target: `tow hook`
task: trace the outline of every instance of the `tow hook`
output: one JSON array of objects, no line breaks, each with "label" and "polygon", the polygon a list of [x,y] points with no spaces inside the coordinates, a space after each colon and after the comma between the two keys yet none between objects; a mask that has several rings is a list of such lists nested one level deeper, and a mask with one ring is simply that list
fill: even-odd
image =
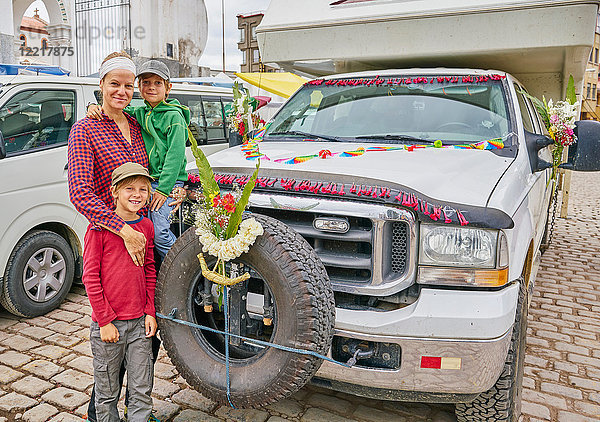
[{"label": "tow hook", "polygon": [[374,355],[375,351],[367,345],[363,343],[355,343],[343,346],[344,351],[353,355],[346,363],[348,366],[352,367],[356,364],[358,360],[371,358]]}]

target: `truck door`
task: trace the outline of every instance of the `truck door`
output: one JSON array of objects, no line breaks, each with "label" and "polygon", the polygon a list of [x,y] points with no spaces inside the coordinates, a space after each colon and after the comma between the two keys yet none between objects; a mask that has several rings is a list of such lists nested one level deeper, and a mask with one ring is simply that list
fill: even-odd
[{"label": "truck door", "polygon": [[[532,215],[535,232],[535,245],[538,247],[544,232],[547,212],[552,186],[549,182],[550,174],[550,170],[546,170],[532,173],[528,176],[528,181],[532,186],[528,196],[528,206]],[[522,119],[524,130],[530,133],[538,135],[541,137],[545,135],[546,131],[531,101],[524,95],[518,92],[524,89],[515,83],[516,92]],[[547,161],[551,161],[551,156],[547,147],[539,152],[540,157]]]}]

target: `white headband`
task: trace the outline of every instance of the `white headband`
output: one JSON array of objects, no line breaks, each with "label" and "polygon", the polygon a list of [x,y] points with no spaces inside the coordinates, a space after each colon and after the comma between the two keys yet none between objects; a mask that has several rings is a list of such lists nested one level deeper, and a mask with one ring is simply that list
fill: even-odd
[{"label": "white headband", "polygon": [[99,78],[101,79],[109,72],[117,69],[131,71],[135,76],[136,72],[136,67],[133,61],[126,57],[119,56],[110,59],[105,62],[100,66],[99,73]]}]

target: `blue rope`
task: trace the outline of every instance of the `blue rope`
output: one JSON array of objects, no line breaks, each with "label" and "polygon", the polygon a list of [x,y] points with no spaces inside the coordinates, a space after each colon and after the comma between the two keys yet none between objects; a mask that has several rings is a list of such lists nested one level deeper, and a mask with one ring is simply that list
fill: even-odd
[{"label": "blue rope", "polygon": [[156,313],[157,317],[168,320],[172,322],[198,329],[207,331],[225,336],[225,353],[226,375],[226,382],[227,398],[231,407],[235,409],[230,397],[230,381],[229,348],[229,337],[234,337],[245,341],[251,344],[275,348],[283,351],[313,356],[332,363],[349,368],[353,366],[346,363],[339,362],[331,358],[313,351],[289,347],[265,341],[250,338],[239,335],[233,334],[229,332],[228,313],[228,288],[225,286],[224,297],[225,331],[220,330],[182,320],[175,318],[177,308],[173,308],[169,315],[164,315],[160,313]]}]

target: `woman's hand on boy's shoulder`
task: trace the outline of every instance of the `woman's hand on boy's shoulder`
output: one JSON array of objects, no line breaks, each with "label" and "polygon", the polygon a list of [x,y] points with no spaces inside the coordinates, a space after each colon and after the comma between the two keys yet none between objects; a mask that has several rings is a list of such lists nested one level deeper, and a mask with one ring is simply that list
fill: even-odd
[{"label": "woman's hand on boy's shoulder", "polygon": [[97,104],[89,104],[87,108],[86,115],[86,117],[91,118],[97,120],[101,120],[102,118],[102,107]]},{"label": "woman's hand on boy's shoulder", "polygon": [[146,337],[151,337],[155,335],[158,327],[157,328],[157,323],[156,318],[150,315],[146,315],[145,318],[145,325]]},{"label": "woman's hand on boy's shoulder", "polygon": [[111,343],[116,343],[119,339],[119,332],[115,325],[112,322],[100,327],[100,334],[102,342]]}]

